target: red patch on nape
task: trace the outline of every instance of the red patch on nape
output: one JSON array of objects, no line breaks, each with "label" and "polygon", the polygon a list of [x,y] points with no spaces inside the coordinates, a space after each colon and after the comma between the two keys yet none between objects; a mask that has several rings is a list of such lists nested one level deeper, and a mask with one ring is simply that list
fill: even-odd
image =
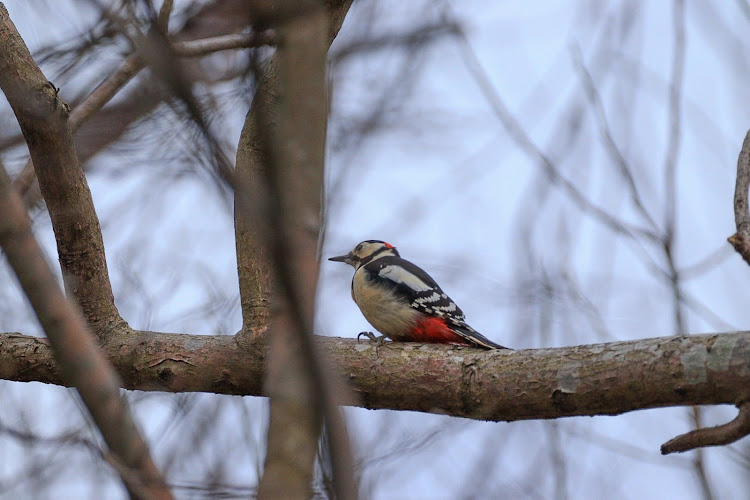
[{"label": "red patch on nape", "polygon": [[450,329],[447,325],[445,319],[434,317],[426,317],[418,321],[411,333],[412,338],[408,340],[415,342],[432,343],[441,343],[461,345],[470,345],[465,339]]},{"label": "red patch on nape", "polygon": [[394,246],[386,242],[383,242],[383,244],[387,247],[385,248],[392,249],[394,248]]}]

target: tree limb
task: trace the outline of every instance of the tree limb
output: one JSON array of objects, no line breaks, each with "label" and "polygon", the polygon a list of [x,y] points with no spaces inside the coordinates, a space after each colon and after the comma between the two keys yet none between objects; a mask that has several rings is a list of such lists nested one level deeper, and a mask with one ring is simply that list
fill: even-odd
[{"label": "tree limb", "polygon": [[736,183],[734,197],[734,210],[737,232],[727,239],[747,263],[750,264],[750,212],[748,208],[748,191],[750,184],[750,131],[748,131],[738,157]]},{"label": "tree limb", "polygon": [[93,325],[101,325],[100,332],[124,323],[115,306],[107,268],[101,231],[89,188],[77,158],[68,117],[67,105],[58,99],[56,89],[45,77],[34,61],[23,40],[13,24],[4,5],[0,4],[0,87],[5,94],[23,132],[50,215],[57,244],[58,254],[66,286],[78,302],[88,322]]},{"label": "tree limb", "polygon": [[[277,56],[273,56],[259,76],[259,84],[251,107],[246,116],[237,149],[235,176],[235,235],[243,327],[237,335],[242,343],[251,344],[262,338],[268,328],[269,312],[269,295],[270,265],[260,228],[267,219],[267,214],[262,213],[268,195],[263,180],[265,168],[263,159],[267,156],[261,131],[266,131],[273,126],[275,117],[270,114],[277,107],[278,95]],[[326,46],[330,46],[339,32],[353,0],[327,0],[324,3],[328,18],[328,28]],[[261,107],[267,111],[261,116]]]},{"label": "tree limb", "polygon": [[334,391],[334,383],[312,337],[315,295],[319,269],[319,245],[322,222],[322,200],[327,119],[326,65],[328,16],[321,4],[301,2],[293,5],[302,13],[287,18],[276,25],[280,41],[276,54],[278,100],[275,107],[260,106],[261,121],[274,125],[260,130],[259,137],[264,148],[264,172],[269,189],[265,245],[273,261],[274,311],[271,317],[270,345],[266,384],[271,400],[266,461],[259,491],[259,498],[309,498],[322,415],[327,432],[336,498],[356,498],[357,494],[346,427],[332,395],[346,390],[345,386]]},{"label": "tree limb", "polygon": [[[330,362],[331,369],[350,384],[353,395],[335,401],[339,404],[366,408],[428,412],[480,420],[505,421],[599,415],[614,415],[641,409],[675,406],[731,404],[750,399],[750,332],[724,333],[667,337],[549,349],[506,351],[485,351],[471,348],[410,343],[387,343],[376,352],[372,344],[350,339],[315,337],[319,347]],[[232,336],[209,336],[125,330],[115,335],[117,341],[106,348],[106,353],[123,378],[124,389],[175,392],[198,392],[258,396],[264,395],[262,384],[266,347],[247,350]],[[63,384],[45,339],[13,333],[0,335],[0,379]]]},{"label": "tree limb", "polygon": [[[121,380],[99,350],[81,315],[65,297],[40,248],[33,236],[30,223],[21,199],[13,189],[4,168],[0,167],[0,245],[7,258],[48,337],[52,353],[62,369],[62,381],[76,388],[113,455],[112,459],[120,465],[118,471],[132,497],[144,499],[172,499],[166,484],[159,473],[119,391]],[[0,3],[0,16],[5,8]]]}]

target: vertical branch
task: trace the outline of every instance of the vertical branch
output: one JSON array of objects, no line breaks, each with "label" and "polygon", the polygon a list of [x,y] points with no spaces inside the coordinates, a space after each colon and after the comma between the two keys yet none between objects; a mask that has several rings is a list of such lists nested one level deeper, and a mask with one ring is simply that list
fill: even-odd
[{"label": "vertical branch", "polygon": [[98,331],[123,323],[115,306],[107,268],[101,230],[88,185],[78,161],[72,138],[67,105],[58,99],[56,89],[42,74],[12,22],[4,6],[0,3],[0,87],[5,94],[17,118],[28,146],[44,198],[47,204],[56,239],[59,258],[67,290],[71,292],[79,303],[88,322]]},{"label": "vertical branch", "polygon": [[665,164],[665,183],[666,189],[665,226],[663,242],[663,246],[668,265],[674,301],[675,327],[678,334],[685,334],[686,327],[682,307],[682,293],[680,283],[680,277],[673,256],[676,225],[676,175],[681,137],[681,101],[685,54],[685,37],[684,0],[675,0],[673,10],[674,37],[673,58],[669,100],[669,108],[670,120],[669,139]]},{"label": "vertical branch", "polygon": [[[266,171],[264,159],[269,155],[263,137],[275,126],[278,95],[277,58],[275,54],[268,63],[259,79],[259,84],[242,130],[237,150],[235,169],[235,227],[236,249],[243,326],[237,337],[242,344],[252,344],[261,339],[267,330],[270,316],[270,263],[260,226],[269,214],[260,213],[267,202],[268,193],[263,181]],[[325,45],[327,51],[339,31],[353,0],[325,0],[328,21]]]},{"label": "vertical branch", "polygon": [[675,226],[676,208],[676,174],[681,138],[681,129],[682,109],[681,105],[685,57],[685,9],[684,0],[675,0],[673,7],[673,26],[674,30],[672,70],[669,98],[669,107],[670,119],[669,140],[665,162],[666,210],[665,224],[666,238],[668,242],[672,240]]},{"label": "vertical branch", "polygon": [[[334,487],[338,498],[352,498],[356,495],[346,430],[332,395],[332,382],[312,340],[314,300],[319,264],[318,251],[322,212],[321,204],[327,116],[325,69],[327,19],[323,9],[314,7],[305,15],[296,15],[281,25],[279,32],[281,42],[278,51],[278,121],[267,143],[270,147],[267,175],[272,203],[272,218],[275,222],[272,255],[283,315],[274,314],[271,325],[271,340],[266,385],[271,401],[271,414],[264,476],[259,489],[261,497],[273,498],[286,494],[301,498],[308,497],[320,428],[319,415],[323,415],[330,437],[334,471]],[[310,424],[307,436],[290,436],[288,429],[301,421]],[[289,477],[296,477],[297,483],[290,484]],[[302,412],[308,417],[299,419]]]},{"label": "vertical branch", "polygon": [[[270,321],[270,348],[266,372],[266,390],[271,400],[267,454],[258,496],[264,498],[309,498],[322,415],[329,432],[334,469],[334,484],[338,498],[351,498],[356,495],[346,431],[333,397],[332,382],[312,341],[314,298],[318,273],[318,254],[327,114],[325,67],[326,52],[338,31],[351,2],[329,2],[327,11],[314,2],[300,2],[284,12],[274,12],[279,38],[277,53],[268,65],[243,129],[237,160],[235,210],[238,264],[243,315],[243,329],[238,335],[239,342],[253,344],[263,338]],[[268,314],[271,297],[273,301],[273,315]]]},{"label": "vertical branch", "polygon": [[161,6],[158,14],[157,23],[158,28],[167,36],[169,29],[169,21],[170,17],[173,7],[173,0],[164,0]]},{"label": "vertical branch", "polygon": [[[237,334],[238,340],[253,344],[262,338],[267,329],[270,315],[269,305],[270,287],[270,266],[260,231],[261,221],[265,218],[259,214],[253,218],[259,208],[266,205],[267,192],[262,185],[264,170],[263,158],[265,145],[261,139],[260,132],[264,127],[271,127],[275,121],[269,113],[273,113],[276,107],[277,91],[276,56],[274,56],[263,73],[251,107],[242,130],[237,152],[235,172],[235,230],[236,248],[242,316],[242,330]],[[261,117],[261,108],[268,111]],[[265,124],[260,118],[266,118]]]},{"label": "vertical branch", "polygon": [[156,467],[119,391],[122,381],[98,348],[83,319],[59,288],[56,279],[31,231],[31,226],[22,201],[12,188],[10,179],[0,165],[0,245],[17,277],[49,339],[55,358],[61,367],[62,377],[65,383],[75,387],[113,455],[110,459],[133,498],[170,499],[171,495]]},{"label": "vertical branch", "polygon": [[748,131],[745,138],[740,152],[738,157],[736,181],[734,197],[734,210],[736,226],[736,233],[727,239],[747,263],[750,264],[750,211],[748,207],[748,192],[750,185],[750,131]]}]

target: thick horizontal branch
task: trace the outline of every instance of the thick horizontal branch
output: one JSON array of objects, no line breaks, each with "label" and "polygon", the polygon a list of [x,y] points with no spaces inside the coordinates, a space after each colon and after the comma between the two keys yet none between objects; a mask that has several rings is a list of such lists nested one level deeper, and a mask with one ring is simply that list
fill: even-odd
[{"label": "thick horizontal branch", "polygon": [[[656,338],[633,341],[560,348],[510,351],[485,351],[472,348],[404,343],[387,343],[376,352],[374,345],[350,339],[318,337],[317,341],[333,369],[349,382],[357,398],[337,403],[374,409],[412,410],[494,421],[507,421],[585,415],[612,415],[640,409],[684,405],[735,404],[750,399],[750,332],[727,333]],[[234,337],[123,331],[116,332],[106,348],[109,358],[121,374],[126,389],[151,391],[198,392],[261,396],[265,351],[241,347]],[[62,384],[46,340],[14,333],[0,335],[0,379]]]}]

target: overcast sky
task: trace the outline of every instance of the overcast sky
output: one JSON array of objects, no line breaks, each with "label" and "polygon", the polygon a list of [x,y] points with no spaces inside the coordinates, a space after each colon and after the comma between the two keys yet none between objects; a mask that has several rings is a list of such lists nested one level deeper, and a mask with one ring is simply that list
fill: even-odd
[{"label": "overcast sky", "polygon": [[[596,1],[405,2],[357,1],[330,52],[335,56],[353,41],[384,36],[392,39],[424,26],[457,23],[461,33],[432,34],[427,42],[408,48],[395,44],[339,60],[331,65],[333,99],[327,163],[327,219],[322,257],[343,254],[363,239],[385,239],[434,277],[466,313],[468,322],[495,342],[521,349],[634,339],[677,334],[672,288],[660,272],[669,268],[662,248],[649,239],[619,235],[574,199],[571,189],[551,180],[537,154],[542,154],[586,202],[631,228],[650,227],[624,179],[607,135],[631,171],[641,203],[660,231],[667,227],[669,148],[676,150],[674,263],[683,272],[685,334],[746,328],[749,315],[748,268],[725,241],[734,231],[732,199],[737,154],[749,126],[747,8],[743,2],[687,2],[683,23],[674,21],[674,2]],[[689,408],[643,411],[616,417],[574,418],[551,422],[482,423],[433,415],[347,409],[350,428],[364,467],[363,486],[373,498],[613,498],[704,498],[692,462],[694,454],[662,458],[659,444],[690,428]],[[188,142],[177,121],[165,132],[169,112],[157,128],[132,133],[125,145],[94,157],[89,180],[100,217],[118,306],[133,328],[192,333],[233,333],[240,327],[231,208],[208,181],[163,147],[165,134]],[[32,415],[33,428],[44,435],[81,425],[72,396],[62,389],[4,382],[0,388],[0,421],[10,425]],[[32,51],[85,31],[94,18],[77,3],[8,1],[5,6]],[[202,396],[191,401],[200,413],[224,405],[213,426],[225,425],[233,431],[203,444],[206,464],[186,460],[170,469],[170,480],[189,483],[232,443],[241,427],[258,440],[263,427],[260,399]],[[315,333],[348,337],[370,328],[350,298],[351,267],[322,261]],[[704,452],[709,481],[716,499],[742,498],[747,486],[748,445],[744,443]],[[146,434],[179,457],[181,433],[164,433],[174,415],[172,398],[131,394]],[[230,82],[216,87],[219,116],[214,124],[227,144],[236,146],[247,105],[231,93],[242,86]],[[12,477],[38,456],[0,433],[0,479]],[[7,314],[23,300],[9,284],[0,324],[2,331],[39,332],[28,314]],[[250,445],[223,465],[226,481],[245,485],[257,455]],[[55,81],[69,99],[82,92],[98,63]],[[54,261],[54,241],[45,215],[34,219],[38,234]],[[705,410],[706,425],[721,423],[735,415],[732,407]],[[684,67],[676,66],[675,26],[684,26]],[[22,149],[4,152],[3,160],[12,170],[24,165]],[[86,474],[60,487],[88,495]],[[50,422],[61,407],[71,410],[70,422]],[[98,492],[117,498],[110,482]],[[0,132],[13,132],[5,119]],[[57,70],[41,65],[50,78]],[[363,122],[373,127],[363,136]]]}]

